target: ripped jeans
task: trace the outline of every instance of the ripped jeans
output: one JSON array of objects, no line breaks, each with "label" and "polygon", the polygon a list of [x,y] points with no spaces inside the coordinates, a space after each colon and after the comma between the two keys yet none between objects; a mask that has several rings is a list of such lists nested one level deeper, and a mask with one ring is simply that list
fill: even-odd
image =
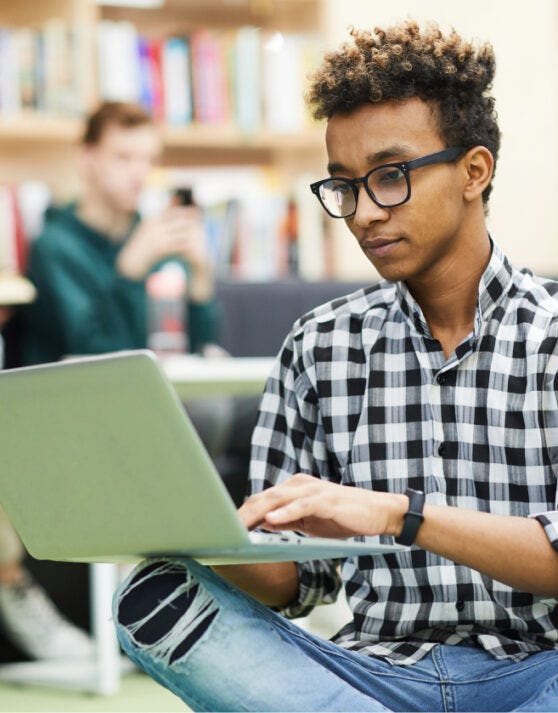
[{"label": "ripped jeans", "polygon": [[154,679],[173,692],[196,711],[558,711],[558,651],[544,651],[517,662],[508,660],[498,661],[483,650],[467,646],[438,645],[424,658],[412,666],[394,666],[381,659],[354,653],[306,632],[248,596],[205,567],[188,558],[142,562],[119,588],[114,599],[114,617],[120,642],[131,659]]}]

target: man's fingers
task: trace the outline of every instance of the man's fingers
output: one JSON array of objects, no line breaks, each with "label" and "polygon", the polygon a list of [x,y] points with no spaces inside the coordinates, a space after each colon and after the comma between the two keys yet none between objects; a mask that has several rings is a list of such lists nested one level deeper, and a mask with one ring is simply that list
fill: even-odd
[{"label": "man's fingers", "polygon": [[[268,514],[293,507],[298,503],[304,503],[309,499],[319,483],[314,477],[303,475],[297,475],[277,486],[270,488],[250,497],[240,508],[239,513],[244,523],[249,529],[259,526],[268,519]],[[281,519],[275,521],[269,520],[270,524],[281,521],[285,514],[277,516]],[[284,521],[298,519],[298,515],[294,517],[286,517]],[[308,508],[307,502],[303,507]]]},{"label": "man's fingers", "polygon": [[247,528],[252,529],[263,523],[269,511],[278,507],[287,501],[284,495],[276,492],[279,488],[270,489],[251,497],[243,504],[239,510],[239,514]]},{"label": "man's fingers", "polygon": [[276,526],[282,525],[283,526],[293,521],[299,521],[308,516],[317,514],[315,508],[319,506],[316,498],[300,498],[295,501],[290,502],[275,509],[270,511],[266,514],[265,521]]}]

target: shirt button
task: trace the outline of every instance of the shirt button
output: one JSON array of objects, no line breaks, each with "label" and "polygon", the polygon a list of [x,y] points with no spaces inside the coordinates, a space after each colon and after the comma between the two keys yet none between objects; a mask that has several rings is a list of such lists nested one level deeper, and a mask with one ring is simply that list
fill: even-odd
[{"label": "shirt button", "polygon": [[459,600],[458,600],[455,605],[456,610],[460,612],[464,610],[465,606],[465,604],[463,601]]},{"label": "shirt button", "polygon": [[441,374],[437,376],[437,380],[440,385],[444,385],[445,384],[447,379],[445,374]]},{"label": "shirt button", "polygon": [[441,443],[438,448],[438,453],[441,457],[442,456],[445,454],[446,450],[446,445],[445,443]]}]

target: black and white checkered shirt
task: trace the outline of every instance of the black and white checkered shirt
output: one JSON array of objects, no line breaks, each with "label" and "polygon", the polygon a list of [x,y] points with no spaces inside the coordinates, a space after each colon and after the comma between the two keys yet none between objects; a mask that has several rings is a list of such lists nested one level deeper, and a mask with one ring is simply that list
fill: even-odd
[{"label": "black and white checkered shirt", "polygon": [[[553,546],[558,550],[558,295],[558,284],[514,269],[496,245],[489,264],[481,280],[473,331],[447,360],[438,342],[433,339],[419,307],[403,283],[383,282],[322,306],[301,318],[287,337],[266,388],[253,441],[251,487],[254,493],[303,471],[337,483],[400,494],[408,487],[425,491],[427,503],[513,516],[536,516]],[[480,573],[415,547],[403,553],[344,559],[341,572],[354,618],[334,639],[339,645],[403,665],[415,663],[438,643],[479,645],[498,658],[520,659],[544,649],[558,649],[558,601],[515,590]],[[299,565],[299,599],[284,612],[289,616],[303,616],[317,603],[333,601],[340,585],[334,562],[320,561]]]}]

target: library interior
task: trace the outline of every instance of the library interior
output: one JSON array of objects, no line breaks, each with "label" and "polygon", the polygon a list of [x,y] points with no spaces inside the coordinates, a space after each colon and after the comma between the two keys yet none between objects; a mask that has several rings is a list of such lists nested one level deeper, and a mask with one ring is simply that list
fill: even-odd
[{"label": "library interior", "polygon": [[[350,27],[369,29],[409,17],[433,21],[494,44],[498,68],[494,92],[503,142],[487,223],[512,263],[547,278],[558,278],[556,195],[558,191],[558,84],[555,71],[558,52],[558,6],[554,0],[507,5],[503,18],[501,0],[471,0],[466,6],[437,0],[391,0],[390,4],[363,0],[157,0],[0,0],[0,368],[4,375],[23,367],[37,368],[37,390],[19,397],[38,417],[19,424],[21,448],[32,450],[33,428],[45,428],[52,416],[40,410],[42,365],[123,351],[151,350],[198,433],[236,507],[243,502],[250,459],[250,441],[263,388],[294,321],[317,306],[375,284],[381,279],[342,220],[331,220],[309,187],[327,175],[326,122],[313,119],[305,101],[309,76],[321,63],[325,53],[348,40]],[[0,710],[153,711],[185,710],[181,701],[142,673],[123,655],[116,638],[110,612],[112,593],[131,568],[126,564],[51,561],[33,557],[3,510],[0,491]],[[342,593],[336,603],[297,620],[301,628],[327,639],[353,616]],[[69,403],[64,424],[89,412],[77,395]],[[522,37],[527,23],[538,36],[536,59]],[[4,413],[5,434],[19,416],[17,411]],[[52,520],[65,521],[64,507]]]}]

